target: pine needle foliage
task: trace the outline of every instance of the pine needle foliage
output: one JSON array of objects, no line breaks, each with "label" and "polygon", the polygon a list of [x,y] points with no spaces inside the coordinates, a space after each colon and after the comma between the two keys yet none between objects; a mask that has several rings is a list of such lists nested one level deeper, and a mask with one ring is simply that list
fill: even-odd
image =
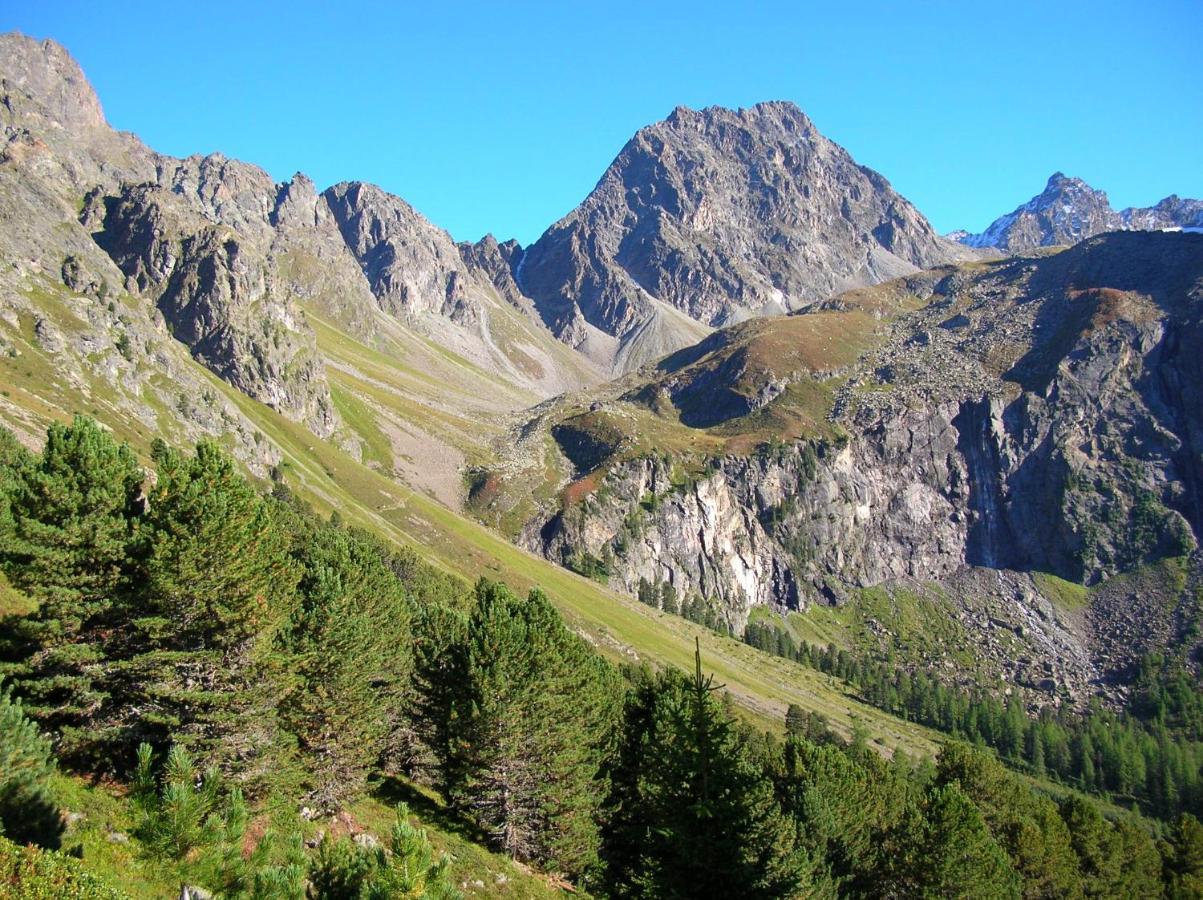
[{"label": "pine needle foliage", "polygon": [[336,810],[345,800],[364,794],[367,775],[384,754],[399,720],[384,711],[403,708],[412,666],[410,608],[403,586],[390,568],[383,547],[363,534],[333,525],[318,526],[297,551],[302,569],[298,604],[283,640],[298,680],[283,704],[283,715],[308,763],[306,800],[326,811]]},{"label": "pine needle foliage", "polygon": [[501,585],[481,580],[477,587],[476,605],[461,632],[446,622],[456,641],[448,650],[451,659],[441,671],[426,678],[438,688],[425,699],[430,709],[446,717],[437,750],[450,802],[485,832],[493,846],[518,859],[538,862],[554,870],[580,877],[597,864],[599,801],[606,791],[601,767],[614,739],[621,693],[617,673],[566,627],[547,597],[536,590],[523,600]]},{"label": "pine needle foliage", "polygon": [[690,679],[674,672],[640,678],[627,701],[624,741],[614,770],[606,851],[609,878],[622,896],[669,898],[726,897],[771,898],[801,896],[806,885],[808,864],[794,841],[794,830],[775,797],[772,782],[714,694],[720,688],[702,672],[700,648],[695,651],[695,671]]},{"label": "pine needle foliage", "polygon": [[58,809],[49,792],[48,783],[55,768],[49,740],[41,734],[36,724],[26,716],[19,701],[13,698],[11,688],[0,682],[0,834],[20,844],[33,843],[49,849],[59,848],[63,826]]},{"label": "pine needle foliage", "polygon": [[345,837],[338,839],[324,838],[311,864],[309,875],[312,895],[323,900],[458,900],[461,896],[451,881],[448,856],[436,853],[425,831],[409,822],[408,808],[401,804],[386,847],[362,846]]},{"label": "pine needle foliage", "polygon": [[131,795],[140,816],[136,834],[151,851],[179,861],[195,850],[216,844],[224,839],[240,836],[245,827],[247,815],[245,804],[237,790],[223,799],[218,772],[214,768],[200,774],[187,750],[177,746],[168,752],[161,776],[155,772],[153,748],[148,744],[139,745]]},{"label": "pine needle foliage", "polygon": [[57,422],[49,427],[43,452],[35,457],[15,447],[10,435],[0,442],[0,547],[0,569],[14,588],[36,601],[36,611],[8,623],[0,634],[0,658],[26,704],[27,712],[44,725],[56,729],[87,728],[107,698],[102,672],[107,650],[101,636],[108,625],[123,618],[120,599],[126,590],[138,552],[137,518],[141,511],[142,470],[129,446],[118,443],[92,420],[77,416],[69,426]]},{"label": "pine needle foliage", "polygon": [[131,700],[148,739],[161,746],[170,739],[197,757],[213,761],[255,793],[274,777],[290,745],[280,726],[277,707],[291,686],[292,676],[277,642],[295,606],[299,569],[292,557],[289,533],[279,525],[274,507],[238,473],[232,459],[214,443],[202,441],[190,457],[157,443],[154,450],[157,480],[147,496],[145,586],[137,598],[129,657],[122,674]]}]

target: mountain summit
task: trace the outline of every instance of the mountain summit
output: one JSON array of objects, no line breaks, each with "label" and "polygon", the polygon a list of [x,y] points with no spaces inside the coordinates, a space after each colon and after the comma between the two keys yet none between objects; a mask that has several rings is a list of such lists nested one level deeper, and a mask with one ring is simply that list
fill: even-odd
[{"label": "mountain summit", "polygon": [[1173,194],[1150,208],[1129,208],[1119,211],[1113,209],[1105,192],[1093,188],[1082,180],[1056,172],[1051,176],[1042,192],[1010,213],[995,220],[984,232],[977,234],[958,232],[950,237],[974,248],[992,248],[1014,252],[1041,246],[1071,244],[1103,232],[1123,230],[1158,230],[1203,227],[1203,201],[1182,199]]},{"label": "mountain summit", "polygon": [[582,204],[550,229],[527,251],[519,271],[522,289],[534,299],[545,321],[561,338],[595,356],[615,352],[628,367],[684,344],[683,317],[714,328],[751,316],[792,311],[844,289],[874,283],[965,255],[956,245],[939,237],[924,217],[879,174],[857,163],[843,148],[823,136],[799,107],[787,102],[769,102],[738,110],[713,107],[697,111],[678,106],[666,120],[641,129],[626,145]]}]

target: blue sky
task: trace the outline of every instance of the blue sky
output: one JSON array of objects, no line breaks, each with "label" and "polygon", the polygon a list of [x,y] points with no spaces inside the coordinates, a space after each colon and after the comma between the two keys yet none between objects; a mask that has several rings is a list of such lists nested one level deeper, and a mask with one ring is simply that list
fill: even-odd
[{"label": "blue sky", "polygon": [[1170,193],[1203,197],[1203,3],[1198,0],[1125,2],[768,2],[350,3],[151,3],[0,0],[0,28],[55,39],[68,46],[96,87],[111,123],[174,155],[216,151],[259,164],[279,180],[304,170],[322,187],[343,179],[370,180],[403,197],[457,238],[475,240],[488,231],[528,243],[583,198],[631,134],[677,106],[746,106],[764,99],[792,99],[860,162],[878,169],[942,231],[964,226],[976,231],[1039,191],[1054,169],[1078,176],[1109,192],[1115,206],[1148,205]]}]

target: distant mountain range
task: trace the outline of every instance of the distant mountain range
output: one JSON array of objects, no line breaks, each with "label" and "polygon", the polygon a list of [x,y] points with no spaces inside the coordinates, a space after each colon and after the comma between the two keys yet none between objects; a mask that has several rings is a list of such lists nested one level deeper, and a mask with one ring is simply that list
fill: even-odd
[{"label": "distant mountain range", "polygon": [[993,248],[1007,252],[1017,252],[1043,246],[1069,245],[1104,232],[1132,230],[1203,230],[1203,201],[1170,195],[1151,207],[1114,210],[1105,192],[1093,188],[1080,179],[1068,177],[1058,171],[1051,176],[1042,192],[1013,211],[996,219],[983,233],[954,232],[946,237],[975,248]]}]

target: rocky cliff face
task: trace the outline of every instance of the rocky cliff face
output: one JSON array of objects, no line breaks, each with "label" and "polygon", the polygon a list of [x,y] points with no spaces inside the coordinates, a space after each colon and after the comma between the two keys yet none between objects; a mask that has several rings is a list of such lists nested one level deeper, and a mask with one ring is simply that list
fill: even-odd
[{"label": "rocky cliff face", "polygon": [[[971,566],[1051,573],[1091,584],[1157,559],[1191,552],[1203,527],[1199,488],[1203,442],[1203,407],[1191,387],[1203,374],[1196,348],[1203,328],[1203,235],[1115,233],[1053,256],[937,270],[830,301],[824,310],[799,316],[883,314],[880,334],[852,364],[821,371],[796,367],[766,404],[729,409],[706,420],[707,435],[729,434],[740,418],[771,411],[799,389],[830,388],[827,423],[815,436],[794,441],[765,440],[755,451],[712,455],[691,464],[686,454],[602,455],[577,468],[578,476],[591,472],[596,489],[531,524],[523,537],[528,546],[562,562],[586,556],[605,561],[612,582],[634,591],[641,580],[672,583],[679,596],[696,593],[720,603],[724,620],[739,628],[757,604],[786,609],[842,601],[852,590],[900,579],[947,582]],[[676,381],[660,381],[655,401],[639,386],[623,394],[627,403],[672,402],[681,415]],[[711,357],[721,380],[730,354]]]},{"label": "rocky cliff face", "polygon": [[[194,357],[234,386],[327,437],[338,422],[312,338],[298,310],[275,287],[276,277],[268,257],[272,233],[267,219],[277,190],[263,170],[215,156],[177,160],[151,152],[133,137],[110,130],[95,95],[76,63],[57,44],[6,34],[3,43],[4,168],[11,177],[4,212],[6,255],[47,262],[61,256],[63,287],[87,295],[127,290],[157,304],[173,336],[188,346]],[[120,269],[116,276],[85,242],[91,235]],[[127,337],[121,345],[131,358],[143,344]]]},{"label": "rocky cliff face", "polygon": [[[858,165],[844,149],[823,137],[801,111],[790,103],[764,103],[745,110],[677,108],[667,120],[641,130],[620,153],[588,198],[529,248],[519,270],[519,285],[535,300],[544,319],[563,339],[575,344],[598,343],[598,332],[618,339],[619,347],[643,336],[646,321],[665,316],[665,306],[706,325],[721,326],[751,315],[785,313],[850,287],[869,284],[958,257],[957,249],[937,236],[925,219],[877,173]],[[625,354],[627,367],[687,343],[670,335],[642,352]]]},{"label": "rocky cliff face", "polygon": [[[102,222],[94,237],[126,276],[126,288],[154,301],[175,338],[187,346],[198,361],[241,391],[306,426],[321,438],[332,435],[338,423],[312,333],[305,327],[300,311],[274,290],[274,271],[262,246],[226,226],[214,224],[176,208],[175,192],[153,184],[123,187],[117,197],[105,198],[103,215],[92,205],[85,207],[83,218]],[[243,211],[234,192],[233,219],[241,219]],[[253,203],[256,195],[248,192],[244,199]],[[227,192],[224,182],[215,192]]]},{"label": "rocky cliff face", "polygon": [[336,185],[325,192],[323,197],[347,244],[363,271],[383,308],[394,315],[411,318],[421,313],[434,312],[461,324],[473,323],[479,319],[480,309],[469,297],[469,285],[472,280],[454,243],[446,233],[434,227],[405,202],[371,185],[355,182]]},{"label": "rocky cliff face", "polygon": [[104,285],[131,293],[161,313],[170,334],[186,346],[194,358],[235,387],[323,437],[333,437],[354,452],[360,440],[343,429],[327,381],[326,365],[305,314],[309,310],[370,347],[399,330],[450,351],[470,366],[504,379],[509,397],[546,396],[600,378],[591,363],[572,354],[551,336],[527,300],[505,279],[507,259],[521,253],[512,242],[468,253],[398,198],[367,184],[342,184],[321,193],[302,173],[279,185],[257,167],[215,154],[176,159],[152,152],[131,135],[118,134],[106,125],[98,100],[77,65],[59,45],[10,34],[0,39],[0,117],[5,139],[0,165],[10,178],[0,250],[7,257],[43,261],[71,257],[72,283]]},{"label": "rocky cliff face", "polygon": [[1043,246],[1067,245],[1104,232],[1120,230],[1155,230],[1189,228],[1203,228],[1203,201],[1182,199],[1174,195],[1149,208],[1129,208],[1119,211],[1113,210],[1106,194],[1091,187],[1080,179],[1067,177],[1059,172],[1051,176],[1044,191],[1012,212],[996,220],[981,234],[958,232],[950,237],[972,247],[1017,252]]}]

